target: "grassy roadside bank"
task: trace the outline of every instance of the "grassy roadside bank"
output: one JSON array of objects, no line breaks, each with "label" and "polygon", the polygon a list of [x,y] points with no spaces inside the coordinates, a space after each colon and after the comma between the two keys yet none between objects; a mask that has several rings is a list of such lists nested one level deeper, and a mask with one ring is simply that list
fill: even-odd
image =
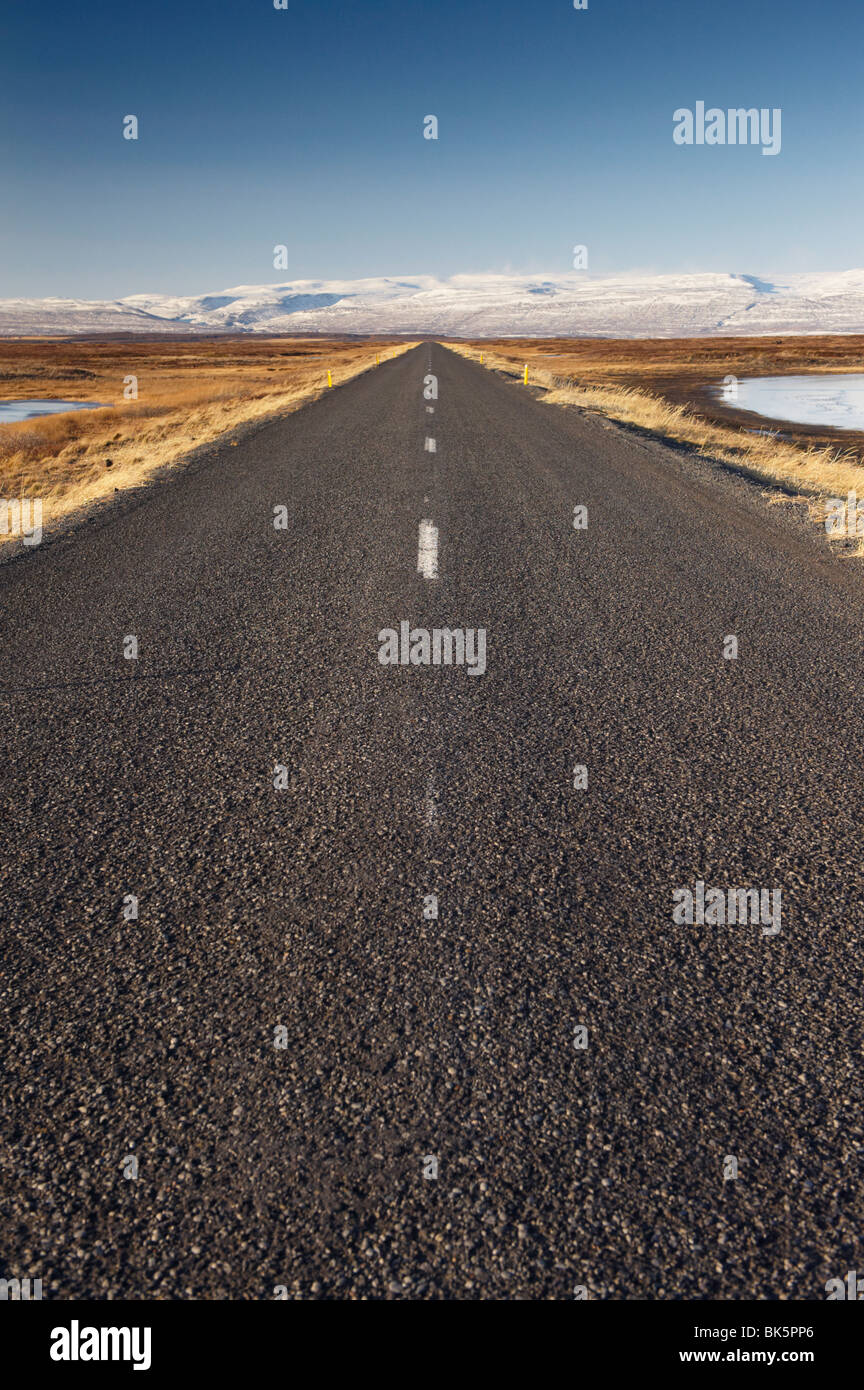
[{"label": "grassy roadside bank", "polygon": [[[502,351],[500,343],[490,347],[448,341],[446,345],[465,357],[520,379],[527,362],[529,384],[544,388],[541,398],[546,403],[574,406],[647,431],[660,438],[690,445],[700,454],[718,460],[755,481],[806,500],[813,522],[824,526],[828,498],[845,498],[851,490],[864,500],[864,464],[858,449],[780,440],[769,434],[755,434],[734,423],[726,424],[707,418],[692,406],[673,403],[654,390],[607,380],[574,380],[559,372],[541,364],[544,355],[521,344],[511,352]],[[854,554],[864,555],[864,538],[860,538]]]},{"label": "grassy roadside bank", "polygon": [[[105,402],[105,408],[77,411],[0,424],[0,499],[40,499],[43,527],[128,488],[137,487],[166,464],[181,463],[186,454],[246,423],[297,410],[326,391],[328,370],[335,387],[414,345],[380,340],[357,342],[306,339],[230,340],[159,339],[154,341],[66,342],[11,341],[0,343],[0,402],[43,399]],[[10,531],[0,533],[0,544],[19,538]]]}]

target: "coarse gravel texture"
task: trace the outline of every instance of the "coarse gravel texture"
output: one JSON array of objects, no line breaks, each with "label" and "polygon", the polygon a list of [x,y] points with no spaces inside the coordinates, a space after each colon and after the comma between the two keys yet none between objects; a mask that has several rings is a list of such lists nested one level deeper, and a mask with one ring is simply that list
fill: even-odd
[{"label": "coarse gravel texture", "polygon": [[[42,1277],[46,1298],[270,1299],[282,1284],[291,1298],[560,1299],[580,1285],[603,1299],[823,1299],[825,1280],[862,1266],[862,853],[864,733],[858,674],[864,627],[861,573],[752,489],[657,443],[555,406],[436,345],[423,345],[152,488],[0,568],[2,783],[3,1089],[0,1274]],[[415,627],[485,627],[489,669],[381,666],[377,633],[406,619]],[[673,890],[708,885],[782,889],[782,930],[673,924]],[[417,575],[418,521],[439,527],[439,579]],[[429,366],[440,384],[432,415],[421,390]],[[139,898],[139,920],[123,920],[124,895]],[[588,767],[588,790],[573,789],[573,764]],[[588,505],[588,531],[572,528],[575,505]],[[127,633],[139,638],[138,661],[122,658]],[[727,634],[740,641],[738,660],[722,659]],[[275,505],[288,506],[288,530],[273,528]],[[438,921],[423,918],[428,893],[438,894]],[[438,1159],[438,1180],[422,1177],[427,1155]],[[288,768],[287,788],[273,788],[276,763]],[[723,1182],[729,1154],[740,1177]]]}]

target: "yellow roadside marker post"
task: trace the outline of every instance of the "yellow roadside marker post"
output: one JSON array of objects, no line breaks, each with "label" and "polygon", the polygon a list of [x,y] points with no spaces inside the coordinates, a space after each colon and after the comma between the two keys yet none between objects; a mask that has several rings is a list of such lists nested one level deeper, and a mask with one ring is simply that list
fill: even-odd
[{"label": "yellow roadside marker post", "polygon": [[480,364],[483,365],[484,361],[484,355],[481,351],[480,358]]},{"label": "yellow roadside marker post", "polygon": [[[330,370],[328,370],[327,375],[327,383],[328,387],[332,387],[332,375]],[[527,372],[527,366],[526,368],[526,374]]]},{"label": "yellow roadside marker post", "polygon": [[526,362],[524,368],[523,384],[528,385],[528,365]]}]

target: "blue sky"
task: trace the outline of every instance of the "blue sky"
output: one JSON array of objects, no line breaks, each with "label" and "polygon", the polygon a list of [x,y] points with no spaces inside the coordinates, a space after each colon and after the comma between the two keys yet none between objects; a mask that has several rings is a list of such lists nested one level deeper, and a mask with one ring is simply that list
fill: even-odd
[{"label": "blue sky", "polygon": [[[556,272],[571,268],[573,244],[588,245],[590,272],[732,270],[760,274],[848,268],[864,264],[861,160],[864,149],[864,21],[859,0],[717,0],[589,0],[589,10],[576,12],[570,0],[439,0],[291,1],[284,12],[267,0],[85,0],[83,7],[51,1],[7,7],[0,31],[0,295],[117,297],[142,291],[189,293],[290,279],[496,271]],[[773,159],[750,147],[679,147],[672,142],[672,111],[702,100],[712,106],[782,107],[782,152]],[[138,142],[122,139],[122,118],[131,113],[141,120]],[[423,116],[439,117],[438,142],[422,139]],[[272,247],[288,246],[288,270],[274,272]]]}]

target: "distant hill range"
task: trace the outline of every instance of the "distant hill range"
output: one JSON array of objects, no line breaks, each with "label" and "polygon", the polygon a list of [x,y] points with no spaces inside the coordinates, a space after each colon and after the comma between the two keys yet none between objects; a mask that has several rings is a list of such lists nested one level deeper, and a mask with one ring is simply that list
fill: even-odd
[{"label": "distant hill range", "polygon": [[444,280],[428,276],[337,281],[299,281],[261,286],[242,286],[200,296],[133,295],[116,301],[0,299],[0,336],[154,333],[361,334],[405,334],[441,337],[546,336],[665,337],[839,333],[864,333],[864,270],[789,275],[774,281],[746,274],[627,275],[592,277],[580,271],[557,275],[465,274]]}]

